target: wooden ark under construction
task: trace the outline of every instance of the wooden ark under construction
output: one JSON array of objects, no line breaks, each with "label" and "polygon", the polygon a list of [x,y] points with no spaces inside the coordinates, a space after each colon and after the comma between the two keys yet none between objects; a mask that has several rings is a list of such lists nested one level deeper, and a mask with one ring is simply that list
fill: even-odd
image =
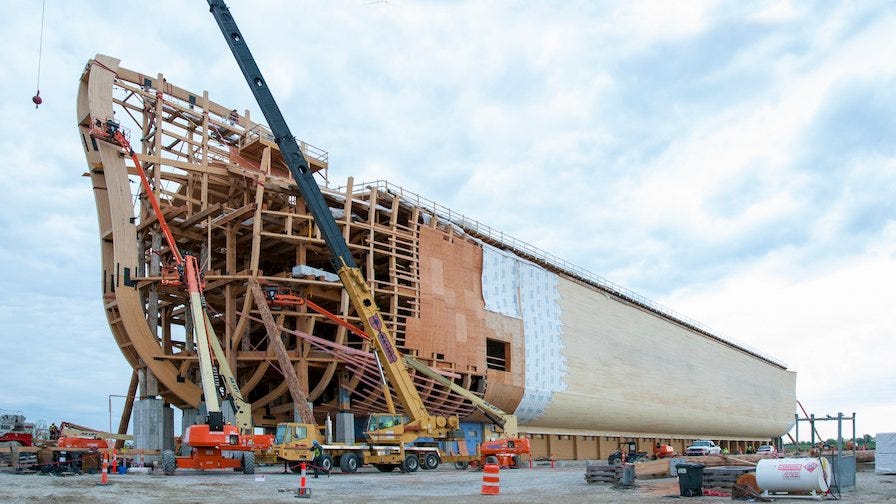
[{"label": "wooden ark under construction", "polygon": [[[305,156],[318,173],[324,196],[403,351],[414,356],[519,418],[521,430],[533,439],[534,456],[604,458],[620,439],[666,440],[681,450],[690,439],[705,437],[726,443],[756,442],[783,435],[793,422],[795,374],[773,359],[722,338],[622,288],[403,189],[381,181],[336,187],[327,180],[327,152],[302,142]],[[130,131],[130,141],[150,175],[150,182],[180,249],[197,255],[206,275],[205,295],[216,331],[259,427],[293,418],[293,402],[258,310],[260,302],[247,286],[250,279],[304,296],[349,321],[358,322],[339,281],[330,269],[327,249],[267,128],[243,112],[211,101],[207,92],[195,93],[169,84],[161,74],[153,76],[121,68],[117,59],[99,55],[87,64],[78,93],[77,118],[96,201],[101,246],[103,302],[113,337],[133,369],[132,392],[140,378],[139,397],[154,397],[183,410],[198,408],[201,394],[185,291],[161,285],[160,265],[166,253],[156,220],[135,179],[132,163],[116,146],[90,138],[91,123],[113,117]],[[298,305],[273,311],[291,363],[320,423],[329,414],[348,408],[357,415],[385,409],[380,378],[366,341],[314,311]],[[478,422],[471,405],[423,376],[414,378],[429,409]]]}]

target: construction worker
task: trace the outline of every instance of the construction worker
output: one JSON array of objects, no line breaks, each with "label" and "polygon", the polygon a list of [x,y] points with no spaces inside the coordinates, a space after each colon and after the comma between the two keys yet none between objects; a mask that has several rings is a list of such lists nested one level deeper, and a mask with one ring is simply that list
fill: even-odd
[{"label": "construction worker", "polygon": [[54,440],[58,439],[59,435],[59,431],[55,423],[51,423],[51,424],[49,428],[49,435],[51,440]]},{"label": "construction worker", "polygon": [[317,440],[314,440],[312,444],[312,466],[314,470],[314,478],[318,478],[319,470],[323,468],[324,454],[322,447]]}]

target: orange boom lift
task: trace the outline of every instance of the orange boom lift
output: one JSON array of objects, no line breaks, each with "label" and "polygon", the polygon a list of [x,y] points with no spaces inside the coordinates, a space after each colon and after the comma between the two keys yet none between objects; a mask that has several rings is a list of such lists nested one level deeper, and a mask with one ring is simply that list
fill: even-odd
[{"label": "orange boom lift", "polygon": [[[95,119],[90,131],[91,137],[120,146],[131,159],[140,178],[142,186],[172,255],[172,263],[162,267],[162,284],[170,286],[186,286],[195,335],[203,395],[208,413],[205,423],[193,425],[187,429],[183,442],[192,448],[191,455],[186,457],[176,457],[173,451],[167,450],[162,452],[162,464],[165,474],[173,474],[177,468],[201,469],[242,469],[245,474],[254,474],[255,462],[254,451],[270,449],[273,439],[270,435],[254,435],[250,407],[243,398],[205,308],[206,304],[203,294],[204,278],[195,256],[181,254],[149,182],[142,164],[133,150],[125,133],[116,121]],[[233,408],[236,425],[225,424],[221,407],[222,401],[228,401]],[[240,458],[224,457],[222,451],[243,452]]]}]

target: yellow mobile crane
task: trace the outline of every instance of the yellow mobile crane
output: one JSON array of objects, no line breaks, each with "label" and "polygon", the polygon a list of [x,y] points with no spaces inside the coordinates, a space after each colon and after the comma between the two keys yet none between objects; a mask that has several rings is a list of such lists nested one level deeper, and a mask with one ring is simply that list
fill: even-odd
[{"label": "yellow mobile crane", "polygon": [[461,434],[458,430],[460,423],[457,416],[432,415],[427,410],[408,373],[403,360],[375,302],[373,296],[332,215],[301,151],[269,89],[238,27],[224,2],[220,0],[208,0],[209,7],[248,84],[269,126],[282,155],[287,164],[331,254],[331,262],[347,292],[352,305],[360,316],[366,332],[374,343],[376,357],[394,391],[398,397],[407,419],[397,414],[388,391],[386,397],[390,416],[395,420],[402,420],[400,424],[384,429],[378,427],[385,418],[371,417],[370,428],[376,419],[377,428],[371,428],[366,434],[371,443],[383,442],[397,449],[371,458],[370,462],[410,468],[420,460],[412,454],[406,457],[404,445],[420,437],[447,439]]},{"label": "yellow mobile crane", "polygon": [[[357,451],[354,447],[337,455],[343,471],[354,472],[360,462],[374,464],[378,469],[390,471],[396,467],[409,472],[416,470],[420,465],[422,455],[424,469],[438,465],[438,453],[424,453],[406,446],[419,438],[432,438],[436,440],[463,439],[458,416],[433,415],[428,412],[407,369],[405,361],[384,321],[371,292],[337,225],[311,172],[308,164],[288,126],[230,11],[222,0],[208,0],[209,7],[269,126],[280,151],[331,254],[331,264],[338,275],[373,344],[377,361],[385,374],[384,395],[389,413],[371,414],[365,434],[368,443],[363,451]],[[310,449],[310,442],[320,436],[316,426],[305,424],[280,424],[275,442],[281,457],[287,460],[305,460]],[[466,391],[465,396],[481,408],[492,409],[491,414],[507,429],[515,431],[515,416],[495,412],[498,408],[483,406],[480,398]],[[388,389],[390,384],[401,403],[404,415],[397,414]],[[287,450],[288,445],[298,449]],[[465,463],[458,457],[455,462]]]}]

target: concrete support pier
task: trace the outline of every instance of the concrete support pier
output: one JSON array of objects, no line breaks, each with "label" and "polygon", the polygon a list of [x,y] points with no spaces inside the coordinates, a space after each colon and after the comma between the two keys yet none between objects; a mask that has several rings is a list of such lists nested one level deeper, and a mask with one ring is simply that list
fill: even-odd
[{"label": "concrete support pier", "polygon": [[[146,398],[135,401],[133,430],[134,434],[134,445],[135,449],[156,450],[173,449],[174,441],[174,432],[173,411],[171,407],[165,405],[162,399],[154,398]],[[158,456],[146,456],[145,461],[150,462],[160,460]]]}]

